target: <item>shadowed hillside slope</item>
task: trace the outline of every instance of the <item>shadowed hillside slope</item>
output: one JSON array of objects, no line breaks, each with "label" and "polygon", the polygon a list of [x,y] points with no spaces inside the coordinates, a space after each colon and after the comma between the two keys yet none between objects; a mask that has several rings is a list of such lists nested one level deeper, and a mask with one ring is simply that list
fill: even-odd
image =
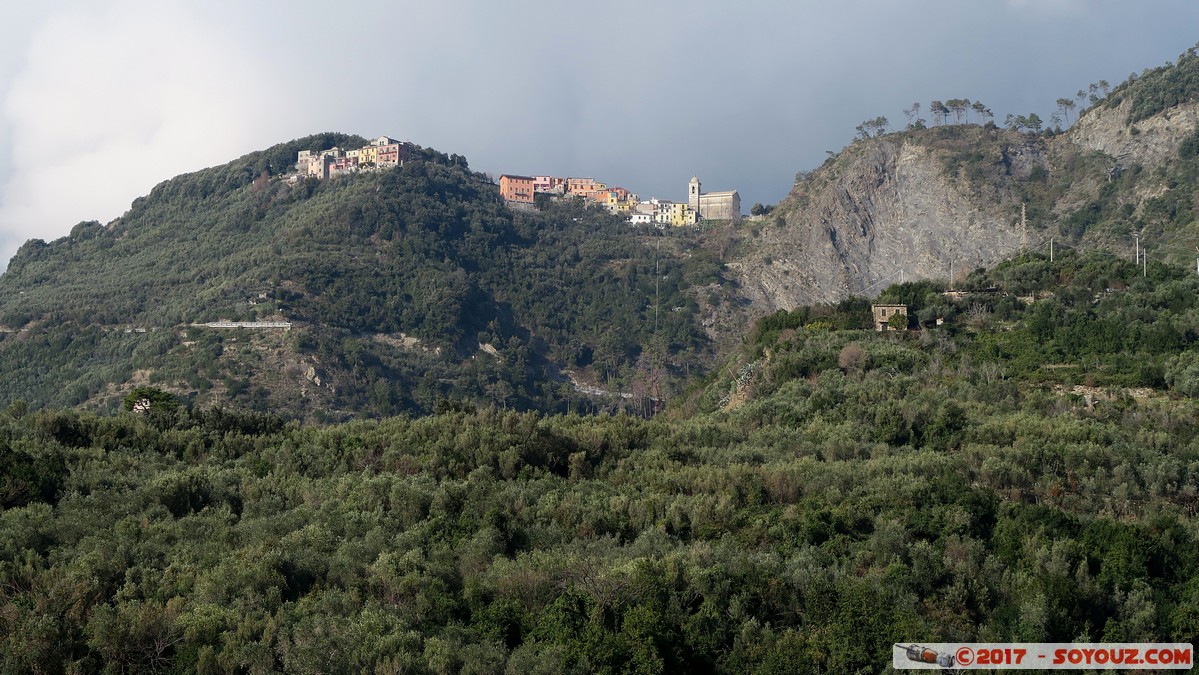
[{"label": "shadowed hillside slope", "polygon": [[[703,360],[707,347],[685,287],[718,278],[719,266],[702,256],[683,255],[685,236],[657,243],[600,209],[557,203],[541,213],[513,213],[504,206],[494,185],[468,169],[464,158],[426,150],[394,170],[324,181],[280,179],[298,149],[353,143],[353,138],[331,134],[287,143],[228,164],[163,182],[112,224],[82,223],[67,237],[48,244],[34,239],[21,248],[0,280],[0,321],[7,332],[0,346],[0,400],[23,399],[35,405],[114,404],[126,390],[149,381],[199,403],[226,401],[308,416],[345,416],[430,411],[438,400],[484,400],[526,409],[613,408],[629,399],[580,396],[568,378],[638,395],[638,404],[667,395]],[[292,329],[224,330],[194,325],[215,321],[292,322]]]}]

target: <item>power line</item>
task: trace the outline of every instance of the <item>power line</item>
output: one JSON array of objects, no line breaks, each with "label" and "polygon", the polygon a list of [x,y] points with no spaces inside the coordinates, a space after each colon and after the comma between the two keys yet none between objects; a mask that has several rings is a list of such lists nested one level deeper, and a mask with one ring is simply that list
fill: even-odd
[{"label": "power line", "polygon": [[1199,252],[1199,247],[1193,250],[1174,245],[1157,243],[1159,244],[1155,244],[1155,248],[1162,248],[1186,254],[1189,257]]},{"label": "power line", "polygon": [[902,270],[887,277],[881,279],[874,284],[863,288],[862,292],[868,291],[880,285],[889,281],[893,281],[897,277],[901,277],[903,272]]},{"label": "power line", "polygon": [[[1190,264],[1189,260],[1190,256],[1196,256],[1196,273],[1199,274],[1199,246],[1194,252],[1177,246],[1154,245],[1155,249],[1165,248],[1188,256],[1188,261],[1184,264],[1177,261],[1154,255],[1149,255],[1147,247],[1138,247],[1136,264],[1142,266],[1142,276],[1147,278],[1147,261],[1151,259],[1160,264],[1167,267],[1185,267],[1189,270]],[[1056,242],[1052,238],[1047,242],[1043,242],[1031,250],[1038,251],[1046,245],[1069,249],[1081,253],[1095,253],[1118,259],[1121,257],[1109,249],[1101,246],[1085,247]]]},{"label": "power line", "polygon": [[1182,237],[1194,237],[1196,233],[1191,230],[1190,226],[1180,229],[1174,229],[1171,231],[1162,230],[1162,238],[1167,240]]}]

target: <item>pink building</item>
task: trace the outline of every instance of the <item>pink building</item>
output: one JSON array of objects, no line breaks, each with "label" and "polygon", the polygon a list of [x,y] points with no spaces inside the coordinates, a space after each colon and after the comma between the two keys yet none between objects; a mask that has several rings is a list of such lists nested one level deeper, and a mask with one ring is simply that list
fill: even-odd
[{"label": "pink building", "polygon": [[552,176],[534,176],[534,192],[556,193],[561,194],[566,190],[566,179]]},{"label": "pink building", "polygon": [[327,171],[328,176],[335,176],[358,172],[358,158],[346,156],[330,160]]}]

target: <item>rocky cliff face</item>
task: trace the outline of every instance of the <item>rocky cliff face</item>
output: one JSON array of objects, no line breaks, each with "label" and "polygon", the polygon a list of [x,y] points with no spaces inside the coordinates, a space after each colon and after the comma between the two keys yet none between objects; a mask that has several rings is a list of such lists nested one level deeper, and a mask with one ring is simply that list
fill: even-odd
[{"label": "rocky cliff face", "polygon": [[[740,253],[729,258],[729,275],[738,280],[743,309],[753,316],[806,304],[839,301],[851,295],[871,296],[901,280],[962,278],[972,268],[992,265],[1020,251],[1025,240],[1021,225],[1021,203],[1029,203],[1028,243],[1036,245],[1046,236],[1081,236],[1083,243],[1102,245],[1114,230],[1088,230],[1076,214],[1089,209],[1109,220],[1123,207],[1128,228],[1154,234],[1140,218],[1144,201],[1175,187],[1174,168],[1182,142],[1199,132],[1199,102],[1182,102],[1133,124],[1129,122],[1134,97],[1127,92],[1121,100],[1091,108],[1066,134],[1044,137],[995,128],[961,125],[906,132],[856,142],[822,167],[797,181],[790,195],[766,218],[750,222]],[[1121,174],[1133,168],[1134,180],[1120,180]]]},{"label": "rocky cliff face", "polygon": [[1100,106],[1089,111],[1079,119],[1066,136],[1067,141],[1084,149],[1097,151],[1111,156],[1122,169],[1138,164],[1149,170],[1155,169],[1175,156],[1182,141],[1199,127],[1199,103],[1185,103],[1133,124],[1128,123],[1132,100],[1126,99],[1116,106]]},{"label": "rocky cliff face", "polygon": [[[767,220],[747,253],[730,264],[753,308],[762,313],[815,302],[835,302],[851,295],[872,295],[901,280],[958,277],[974,267],[991,265],[1021,248],[1020,210],[1009,183],[1046,164],[1044,146],[1038,141],[994,129],[964,128],[954,132],[968,136],[945,142],[943,130],[931,130],[921,138],[903,135],[856,143],[808,179],[797,183],[791,194]],[[972,163],[967,167],[960,162],[963,147],[970,147]]]}]

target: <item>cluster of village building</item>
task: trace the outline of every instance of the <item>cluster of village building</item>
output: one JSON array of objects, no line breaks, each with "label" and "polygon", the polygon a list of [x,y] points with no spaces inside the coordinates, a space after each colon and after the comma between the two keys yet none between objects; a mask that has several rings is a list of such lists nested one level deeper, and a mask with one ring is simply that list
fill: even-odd
[{"label": "cluster of village building", "polygon": [[504,200],[510,204],[530,206],[534,204],[536,194],[540,193],[555,197],[573,196],[599,203],[614,213],[625,215],[630,222],[640,224],[656,224],[663,227],[693,225],[702,220],[740,220],[740,196],[735,190],[703,193],[698,177],[693,177],[688,186],[688,201],[684,202],[656,199],[641,201],[637,194],[618,186],[611,187],[592,178],[565,178],[550,176],[527,176],[504,174],[499,179],[500,190]]},{"label": "cluster of village building", "polygon": [[406,159],[410,159],[416,146],[411,143],[399,141],[386,136],[381,136],[362,148],[348,150],[337,147],[322,151],[303,150],[298,153],[297,164],[297,171],[300,176],[322,179],[365,171],[381,170],[402,165]]},{"label": "cluster of village building", "polygon": [[[684,202],[656,199],[641,201],[637,194],[618,186],[609,186],[592,178],[565,178],[550,176],[525,176],[505,174],[500,176],[499,185],[503,199],[512,206],[533,207],[536,194],[547,194],[550,198],[572,196],[599,203],[614,213],[624,214],[631,223],[671,226],[693,225],[702,220],[740,220],[740,198],[736,190],[704,193],[696,176],[688,184],[688,200]],[[337,147],[322,151],[303,150],[297,154],[297,176],[323,179],[365,171],[380,170],[401,165],[414,156],[415,145],[382,136],[360,148],[347,150]]]}]

